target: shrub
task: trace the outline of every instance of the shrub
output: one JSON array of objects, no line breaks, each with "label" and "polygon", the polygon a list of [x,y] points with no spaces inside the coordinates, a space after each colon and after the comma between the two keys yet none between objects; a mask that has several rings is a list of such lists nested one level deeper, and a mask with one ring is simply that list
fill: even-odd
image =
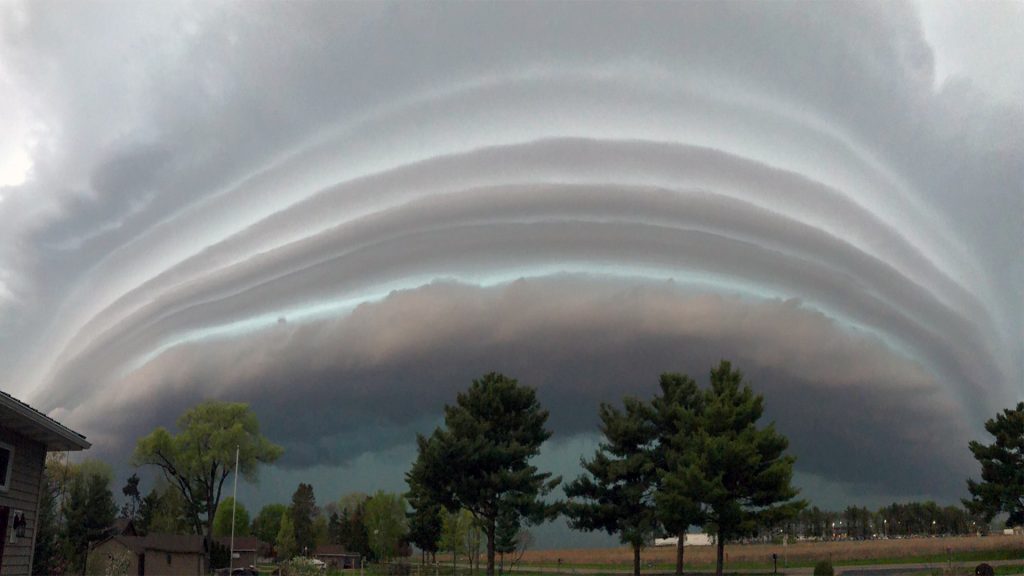
[{"label": "shrub", "polygon": [[817,563],[814,568],[813,575],[816,576],[834,576],[834,570],[832,565],[830,561],[823,560]]}]

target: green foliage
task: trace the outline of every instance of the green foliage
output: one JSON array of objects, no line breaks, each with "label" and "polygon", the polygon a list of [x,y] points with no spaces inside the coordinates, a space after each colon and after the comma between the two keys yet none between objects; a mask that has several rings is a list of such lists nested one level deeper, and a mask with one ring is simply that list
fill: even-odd
[{"label": "green foliage", "polygon": [[298,554],[300,550],[297,541],[295,534],[295,530],[291,514],[286,513],[282,515],[278,532],[275,539],[276,546],[279,560],[287,560]]},{"label": "green foliage", "polygon": [[121,509],[121,517],[136,521],[141,503],[141,493],[139,489],[140,479],[137,474],[133,473],[126,481],[126,485],[122,487],[122,493],[125,497],[125,501]]},{"label": "green foliage", "polygon": [[63,558],[59,538],[59,529],[57,503],[57,499],[60,489],[60,478],[55,467],[60,462],[54,457],[48,457],[46,464],[40,497],[36,529],[36,537],[33,558],[33,575],[48,575],[62,572]]},{"label": "green foliage", "polygon": [[701,525],[704,521],[702,508],[691,486],[680,478],[676,471],[685,469],[700,457],[697,444],[694,440],[699,431],[704,399],[695,381],[687,375],[668,373],[660,375],[661,394],[652,398],[650,416],[654,423],[657,442],[652,454],[657,470],[657,483],[655,498],[658,518],[665,530],[672,535],[683,535],[691,525]]},{"label": "green foliage", "polygon": [[342,497],[336,505],[335,519],[329,523],[329,535],[331,543],[343,545],[349,551],[365,557],[372,557],[367,530],[364,523],[365,507],[366,502],[369,498],[365,493],[349,493]]},{"label": "green foliage", "polygon": [[981,483],[968,478],[967,485],[972,498],[963,501],[970,511],[981,515],[988,521],[1001,512],[1008,513],[1006,526],[1024,525],[1024,484],[1021,480],[1021,472],[1024,468],[1024,402],[1020,402],[1014,409],[1007,409],[985,423],[985,428],[995,439],[994,443],[987,445],[971,440],[969,448],[982,467]]},{"label": "green foliage", "polygon": [[657,477],[657,470],[651,452],[657,432],[641,402],[628,396],[624,401],[625,412],[603,403],[600,407],[600,428],[604,439],[591,461],[580,460],[585,473],[564,488],[569,499],[565,510],[571,528],[587,531],[604,531],[610,534],[618,534],[622,542],[634,547],[634,574],[639,574],[639,551],[658,528],[651,493]]},{"label": "green foliage", "polygon": [[313,527],[314,520],[318,512],[315,497],[312,486],[301,482],[292,497],[292,502],[289,513],[296,541],[296,553],[301,553],[315,549],[315,539]]},{"label": "green foliage", "polygon": [[210,542],[210,566],[215,570],[230,567],[231,555],[230,547],[214,540]]},{"label": "green foliage", "polygon": [[544,502],[541,497],[549,493],[561,480],[541,472],[528,462],[539,453],[540,445],[552,435],[545,427],[548,415],[540,406],[534,390],[500,374],[491,373],[473,382],[469,390],[458,395],[454,406],[445,406],[445,428],[437,428],[429,438],[418,436],[419,456],[407,476],[410,489],[451,510],[466,509],[482,523],[488,541],[487,574],[493,576],[495,563],[494,544],[497,518],[504,513],[513,513],[532,522],[541,522],[557,513],[557,507]]},{"label": "green foliage", "polygon": [[318,514],[315,518],[312,527],[314,546],[311,550],[312,550],[319,546],[324,545],[329,543],[329,527],[328,518],[322,514]]},{"label": "green foliage", "polygon": [[272,544],[276,541],[280,528],[282,516],[287,512],[287,506],[283,504],[271,504],[263,506],[252,523],[251,534],[255,536],[264,542]]},{"label": "green foliage", "polygon": [[110,487],[112,475],[109,466],[97,461],[85,461],[77,467],[69,483],[67,498],[64,511],[66,519],[64,537],[69,547],[71,564],[81,570],[85,568],[86,559],[89,543],[100,539],[106,529],[113,524],[117,510]]},{"label": "green foliage", "polygon": [[180,493],[185,503],[185,512],[196,534],[210,535],[225,481],[234,469],[236,446],[239,450],[239,472],[246,480],[256,481],[259,465],[275,461],[283,451],[260,434],[257,418],[246,404],[208,401],[185,412],[178,420],[179,434],[174,435],[163,428],[158,428],[149,435],[138,440],[132,460],[136,466],[153,465],[161,469],[165,477]]},{"label": "green foliage", "polygon": [[164,482],[152,489],[142,501],[140,507],[139,518],[136,524],[136,529],[140,534],[155,533],[182,534],[193,533],[193,527],[186,511],[186,504],[179,491]]},{"label": "green foliage", "polygon": [[400,546],[407,533],[407,503],[401,495],[379,491],[372,497],[365,502],[365,509],[364,524],[367,530],[370,548],[373,553],[373,557],[382,561],[389,561],[397,555]]},{"label": "green foliage", "polygon": [[408,501],[413,510],[408,519],[408,541],[421,550],[433,555],[438,551],[441,535],[443,506],[431,500],[421,491],[411,490],[407,495]]},{"label": "green foliage", "polygon": [[297,557],[286,562],[281,565],[281,572],[282,576],[321,576],[322,573],[318,567],[313,563],[312,559],[307,558]]},{"label": "green foliage", "polygon": [[[234,500],[232,497],[226,497],[220,504],[216,513],[213,525],[213,535],[216,537],[227,537],[231,535],[232,525],[232,511]],[[239,502],[235,508],[235,523],[234,532],[235,536],[248,536],[250,533],[250,520],[248,510]]]},{"label": "green foliage", "polygon": [[815,564],[813,572],[813,576],[834,576],[834,570],[831,562],[826,560],[822,560]]},{"label": "green foliage", "polygon": [[723,360],[711,373],[711,388],[704,395],[703,408],[693,441],[693,449],[699,457],[687,459],[684,467],[676,470],[675,475],[679,482],[688,487],[687,492],[695,501],[706,505],[707,525],[716,531],[719,550],[717,574],[722,574],[721,550],[726,539],[751,532],[760,524],[770,524],[797,513],[805,503],[792,500],[798,492],[791,486],[792,470],[795,459],[784,454],[789,442],[784,436],[776,432],[773,424],[758,429],[757,422],[764,412],[763,397],[755,394],[743,381],[742,374]]}]

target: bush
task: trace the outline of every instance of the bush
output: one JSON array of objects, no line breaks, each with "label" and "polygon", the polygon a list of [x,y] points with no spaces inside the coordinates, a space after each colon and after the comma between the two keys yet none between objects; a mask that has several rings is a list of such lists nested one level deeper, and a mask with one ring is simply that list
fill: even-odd
[{"label": "bush", "polygon": [[323,572],[321,567],[314,563],[312,559],[301,557],[296,557],[281,564],[281,572],[283,576],[320,576]]},{"label": "bush", "polygon": [[824,561],[824,560],[817,563],[814,568],[813,572],[814,576],[834,576],[834,570],[832,565],[830,561]]}]

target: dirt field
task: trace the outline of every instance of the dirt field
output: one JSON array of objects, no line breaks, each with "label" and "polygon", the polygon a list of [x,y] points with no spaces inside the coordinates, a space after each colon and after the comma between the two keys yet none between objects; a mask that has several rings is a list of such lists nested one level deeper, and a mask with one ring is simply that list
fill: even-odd
[{"label": "dirt field", "polygon": [[[772,553],[779,554],[779,566],[783,566],[783,556],[789,563],[808,562],[831,558],[833,562],[904,558],[946,554],[947,546],[955,553],[963,552],[1015,550],[1024,558],[1024,539],[1020,536],[997,536],[981,537],[922,538],[863,541],[811,542],[783,545],[726,545],[727,563],[771,562]],[[629,565],[632,561],[632,550],[626,547],[605,549],[583,549],[526,551],[523,564],[555,564],[560,558],[564,565]],[[715,559],[715,548],[711,546],[687,546],[686,551],[686,562],[693,565],[712,564]],[[674,546],[643,549],[641,556],[643,563],[669,564],[674,562]]]}]

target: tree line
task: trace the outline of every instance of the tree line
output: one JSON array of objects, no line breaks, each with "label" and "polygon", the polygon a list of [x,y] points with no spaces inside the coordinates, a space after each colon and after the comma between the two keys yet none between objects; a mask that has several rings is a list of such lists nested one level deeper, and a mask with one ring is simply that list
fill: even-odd
[{"label": "tree line", "polygon": [[[561,480],[531,464],[552,432],[546,428],[548,412],[542,408],[533,389],[499,373],[486,374],[444,408],[444,424],[428,436],[417,435],[417,457],[407,475],[408,493],[351,494],[318,508],[312,486],[301,482],[289,505],[271,503],[250,520],[245,508],[221,497],[237,456],[241,476],[255,482],[259,465],[274,462],[283,451],[260,434],[257,419],[245,403],[205,402],[182,414],[177,435],[162,428],[139,440],[131,462],[139,466],[155,466],[163,475],[144,497],[134,473],[122,489],[121,518],[131,519],[139,532],[191,533],[204,537],[210,567],[225,557],[212,538],[229,533],[233,508],[237,535],[255,534],[280,558],[308,554],[321,544],[338,544],[367,558],[384,560],[409,554],[413,545],[432,557],[441,549],[475,564],[484,546],[487,575],[494,575],[496,562],[514,561],[531,542],[527,527],[565,514],[572,529],[608,532],[634,548],[634,573],[639,573],[639,551],[657,535],[682,535],[693,525],[717,535],[717,574],[722,574],[724,542],[784,535],[807,538],[865,538],[881,536],[961,534],[983,531],[996,513],[1009,513],[1008,525],[1019,524],[1024,515],[1024,488],[1017,479],[1024,464],[1024,402],[985,423],[996,440],[991,446],[971,441],[969,448],[982,465],[982,481],[968,480],[967,510],[927,502],[890,505],[873,512],[856,506],[837,513],[807,507],[791,484],[794,458],[786,453],[789,441],[771,425],[759,426],[765,403],[726,360],[711,370],[709,386],[701,389],[689,375],[662,374],[659,393],[647,400],[624,396],[620,407],[602,403],[599,409],[601,443],[592,457],[581,459],[583,474],[564,485],[565,501],[551,497]],[[47,462],[38,521],[34,569],[39,575],[83,571],[89,544],[105,537],[119,512],[112,495],[110,467],[95,460],[74,464],[52,457]],[[683,571],[683,540],[678,539],[676,573]]]},{"label": "tree line", "polygon": [[[481,527],[486,540],[487,576],[494,574],[499,532],[510,532],[522,525],[539,523],[564,513],[573,529],[612,533],[634,549],[634,574],[640,572],[640,551],[658,533],[683,534],[694,524],[716,532],[718,545],[716,572],[722,574],[724,541],[754,532],[759,526],[793,517],[804,505],[791,485],[793,457],[785,454],[789,442],[771,426],[756,426],[765,409],[762,396],[755,394],[729,362],[724,361],[711,370],[709,388],[701,389],[692,378],[681,374],[663,374],[660,379],[660,394],[648,401],[625,397],[622,409],[603,403],[599,411],[603,439],[594,457],[580,461],[585,473],[565,486],[566,501],[559,502],[548,497],[561,480],[529,464],[552,433],[544,427],[549,414],[538,403],[534,390],[498,373],[486,374],[445,408],[445,423],[429,436],[418,436],[418,456],[407,476],[416,523],[437,527],[439,510],[468,512]],[[677,546],[676,573],[683,572],[683,538]],[[416,535],[415,544],[425,550],[436,549],[436,543]]]}]

